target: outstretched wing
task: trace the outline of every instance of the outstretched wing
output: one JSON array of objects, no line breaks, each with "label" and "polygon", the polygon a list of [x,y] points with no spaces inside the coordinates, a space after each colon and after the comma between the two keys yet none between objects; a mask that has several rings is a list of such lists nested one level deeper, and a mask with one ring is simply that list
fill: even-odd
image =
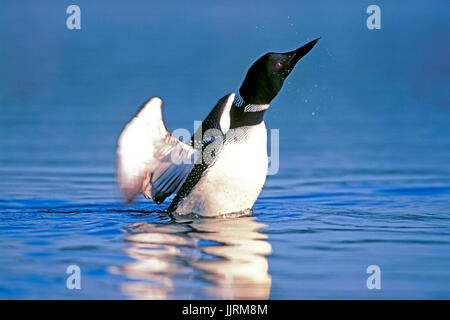
[{"label": "outstretched wing", "polygon": [[163,122],[161,108],[162,100],[156,97],[149,100],[135,117],[126,125],[119,138],[117,151],[118,171],[118,182],[128,201],[132,201],[139,192],[143,193],[145,197],[151,198],[157,203],[161,203],[166,197],[175,192],[183,183],[194,165],[194,159],[197,152],[189,145],[172,136],[167,130]]},{"label": "outstretched wing", "polygon": [[[198,156],[202,151],[201,145],[195,149],[191,146],[179,140],[168,132],[163,122],[161,109],[162,100],[156,97],[149,100],[135,117],[126,125],[119,138],[117,151],[118,171],[118,178],[119,184],[128,201],[132,201],[137,194],[142,192],[146,198],[151,198],[158,204],[163,202],[165,198],[178,191],[183,184],[193,168]],[[234,97],[234,92],[220,99],[203,123],[203,128],[198,130],[200,140],[202,140],[204,132],[209,129],[220,129],[224,135],[229,130],[230,122],[230,110]],[[194,143],[195,134],[191,139]]]}]

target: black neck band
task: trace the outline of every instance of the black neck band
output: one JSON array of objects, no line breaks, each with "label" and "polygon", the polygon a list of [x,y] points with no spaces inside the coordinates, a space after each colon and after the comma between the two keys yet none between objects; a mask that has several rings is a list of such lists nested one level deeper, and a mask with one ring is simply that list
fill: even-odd
[{"label": "black neck band", "polygon": [[245,106],[237,107],[233,104],[230,111],[230,129],[245,126],[251,126],[256,125],[262,122],[263,120],[265,110],[253,112],[244,112]]}]

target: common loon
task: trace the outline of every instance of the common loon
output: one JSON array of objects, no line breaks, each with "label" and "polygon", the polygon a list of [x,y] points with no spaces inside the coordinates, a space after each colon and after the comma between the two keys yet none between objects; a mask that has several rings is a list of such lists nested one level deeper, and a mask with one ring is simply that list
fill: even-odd
[{"label": "common loon", "polygon": [[261,191],[265,182],[268,168],[267,143],[267,132],[263,117],[270,103],[280,90],[285,80],[300,59],[312,49],[320,37],[292,51],[284,53],[267,53],[256,61],[250,68],[238,92],[229,94],[221,98],[191,138],[190,144],[183,142],[169,133],[164,125],[161,108],[162,100],[157,97],[151,98],[125,127],[120,135],[117,148],[118,182],[127,200],[131,202],[140,191],[147,198],[151,198],[158,204],[162,203],[169,195],[176,194],[168,209],[168,213],[185,214],[196,214],[202,216],[217,216],[250,211]]}]

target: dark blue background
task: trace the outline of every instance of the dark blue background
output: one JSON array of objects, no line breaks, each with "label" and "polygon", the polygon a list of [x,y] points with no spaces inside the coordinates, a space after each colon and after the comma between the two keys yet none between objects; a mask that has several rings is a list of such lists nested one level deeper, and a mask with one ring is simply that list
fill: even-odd
[{"label": "dark blue background", "polygon": [[[120,283],[130,280],[129,273],[119,276],[109,269],[136,258],[122,252],[128,247],[122,228],[136,221],[168,227],[178,224],[151,215],[136,216],[133,210],[157,208],[152,202],[140,201],[125,207],[115,184],[115,147],[120,131],[145,100],[156,95],[163,98],[165,122],[170,130],[182,127],[193,131],[193,120],[202,120],[220,97],[238,89],[251,63],[268,51],[289,51],[321,35],[320,43],[297,66],[266,114],[268,128],[280,129],[280,172],[270,177],[255,207],[255,219],[266,226],[260,230],[272,248],[266,256],[271,279],[270,298],[449,298],[449,271],[450,153],[449,36],[448,1],[369,2],[365,1],[225,1],[0,1],[0,298],[121,297]],[[215,281],[201,276],[201,268],[194,267],[186,274],[165,274],[174,281],[174,289],[165,297],[228,297],[203,290]],[[65,266],[76,262],[86,271],[88,287],[77,294],[65,289]],[[365,286],[365,268],[371,264],[379,264],[385,277],[382,291],[368,291]],[[82,30],[66,29],[66,7],[72,3],[81,6]],[[381,6],[381,31],[366,28],[366,7],[372,3]],[[183,239],[194,243],[195,251],[184,256],[181,264],[192,262],[208,246],[187,233]]]}]

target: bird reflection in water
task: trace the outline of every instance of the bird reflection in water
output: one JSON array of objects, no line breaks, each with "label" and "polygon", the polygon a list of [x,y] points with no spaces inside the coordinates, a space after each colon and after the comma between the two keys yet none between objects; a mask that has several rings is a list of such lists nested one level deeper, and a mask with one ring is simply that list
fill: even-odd
[{"label": "bird reflection in water", "polygon": [[134,261],[110,270],[115,273],[120,273],[133,280],[122,285],[123,291],[133,299],[177,299],[204,298],[237,299],[269,299],[271,287],[271,278],[268,272],[268,262],[266,256],[271,253],[271,246],[266,240],[267,236],[259,231],[267,225],[257,221],[252,215],[235,218],[176,219],[174,223],[152,223],[142,222],[132,224],[124,230],[131,234],[125,239],[132,245],[125,251]]}]

